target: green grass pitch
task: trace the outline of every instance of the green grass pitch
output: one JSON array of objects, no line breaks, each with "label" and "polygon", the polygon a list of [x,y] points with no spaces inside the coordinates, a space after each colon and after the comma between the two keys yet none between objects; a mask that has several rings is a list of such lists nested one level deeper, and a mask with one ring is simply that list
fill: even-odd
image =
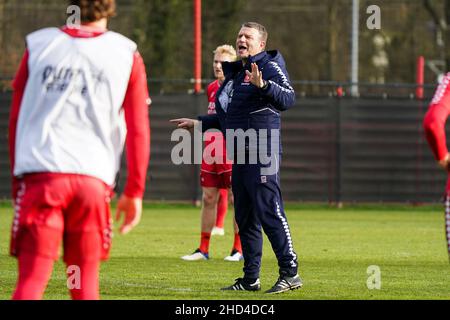
[{"label": "green grass pitch", "polygon": [[[180,260],[181,255],[191,253],[199,244],[200,209],[188,206],[146,205],[140,225],[127,236],[115,235],[110,260],[101,266],[101,299],[202,300],[309,299],[450,299],[450,265],[447,257],[443,210],[438,206],[429,207],[379,206],[365,207],[361,206],[339,209],[323,206],[287,206],[287,213],[295,247],[299,260],[299,269],[305,285],[301,290],[273,296],[266,295],[262,292],[276,282],[278,267],[268,239],[264,237],[264,251],[261,274],[262,291],[257,293],[239,292],[221,292],[219,288],[233,283],[234,279],[242,275],[242,263],[227,262],[222,259],[230,252],[233,239],[231,224],[231,214],[227,215],[225,237],[212,237],[210,248],[211,261],[187,262]],[[0,299],[10,299],[16,277],[16,260],[8,256],[9,234],[13,211],[9,204],[2,204],[0,208]],[[44,299],[70,299],[67,291],[64,264],[57,262]],[[373,264],[381,269],[381,289],[369,290],[367,286],[367,268]]]}]

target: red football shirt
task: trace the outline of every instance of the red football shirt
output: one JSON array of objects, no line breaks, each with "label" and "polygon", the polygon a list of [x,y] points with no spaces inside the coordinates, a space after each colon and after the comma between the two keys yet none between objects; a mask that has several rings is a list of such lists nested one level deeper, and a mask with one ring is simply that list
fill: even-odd
[{"label": "red football shirt", "polygon": [[[439,161],[445,158],[448,153],[448,149],[446,143],[445,123],[450,114],[450,73],[448,73],[438,87],[431,103],[428,111],[425,116],[423,123],[426,137],[436,160]],[[448,179],[446,191],[450,191],[450,179]]]},{"label": "red football shirt", "polygon": [[215,80],[215,81],[209,84],[207,88],[207,95],[209,104],[208,105],[208,114],[214,114],[216,113],[215,106],[216,94],[218,90],[220,87],[219,81],[217,80]]},{"label": "red football shirt", "polygon": [[[204,151],[203,158],[201,169],[202,171],[214,174],[220,174],[231,171],[231,162],[227,160],[226,155],[226,143],[222,133],[214,132],[214,133],[208,131],[205,135],[205,151],[208,147],[213,141],[217,141],[221,142],[221,149],[215,149],[209,154]],[[220,84],[218,80],[216,80],[211,83],[207,86],[208,109],[208,114],[215,114],[216,112],[215,106],[216,96],[217,92],[220,87]],[[220,158],[220,163],[214,162],[216,163],[209,164],[204,161],[211,156]],[[210,160],[207,162],[211,162]]]}]

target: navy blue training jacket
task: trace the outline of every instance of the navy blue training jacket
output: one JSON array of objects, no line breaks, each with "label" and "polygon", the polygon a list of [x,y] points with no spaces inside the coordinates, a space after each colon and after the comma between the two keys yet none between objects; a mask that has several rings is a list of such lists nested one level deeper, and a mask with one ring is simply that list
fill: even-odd
[{"label": "navy blue training jacket", "polygon": [[[216,95],[216,114],[200,116],[198,118],[202,123],[202,130],[205,131],[212,128],[219,129],[225,134],[227,129],[241,129],[245,130],[250,129],[281,129],[281,125],[280,112],[288,109],[294,105],[296,97],[295,92],[290,83],[289,77],[283,57],[278,51],[264,51],[249,58],[245,67],[241,61],[221,63],[225,76],[225,81],[219,89]],[[250,83],[245,71],[248,70],[251,72],[251,63],[256,63],[264,78],[268,83],[268,87],[263,90]]]}]

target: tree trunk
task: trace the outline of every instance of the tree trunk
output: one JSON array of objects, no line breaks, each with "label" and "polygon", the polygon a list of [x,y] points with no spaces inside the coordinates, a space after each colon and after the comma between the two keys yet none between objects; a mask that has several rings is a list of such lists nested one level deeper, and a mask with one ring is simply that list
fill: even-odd
[{"label": "tree trunk", "polygon": [[4,49],[3,45],[4,43],[4,33],[6,28],[4,18],[4,12],[5,0],[0,0],[0,48],[1,52],[5,52]]},{"label": "tree trunk", "polygon": [[449,31],[450,23],[450,0],[445,0],[444,9],[444,18],[446,27],[444,31],[443,32],[444,48],[445,60],[446,68],[446,72],[450,70],[450,29]]},{"label": "tree trunk", "polygon": [[328,78],[335,81],[335,71],[337,50],[338,38],[339,36],[337,28],[332,26],[337,26],[337,19],[339,2],[332,0],[328,2],[328,17],[329,21],[328,36]]}]

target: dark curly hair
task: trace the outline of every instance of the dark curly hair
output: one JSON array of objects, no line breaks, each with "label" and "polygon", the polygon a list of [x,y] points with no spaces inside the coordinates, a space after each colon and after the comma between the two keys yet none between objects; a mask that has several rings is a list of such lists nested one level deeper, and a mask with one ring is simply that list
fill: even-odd
[{"label": "dark curly hair", "polygon": [[71,0],[70,5],[78,6],[81,10],[81,22],[93,22],[99,20],[103,18],[109,18],[115,16],[116,12],[116,5],[115,0]]}]

